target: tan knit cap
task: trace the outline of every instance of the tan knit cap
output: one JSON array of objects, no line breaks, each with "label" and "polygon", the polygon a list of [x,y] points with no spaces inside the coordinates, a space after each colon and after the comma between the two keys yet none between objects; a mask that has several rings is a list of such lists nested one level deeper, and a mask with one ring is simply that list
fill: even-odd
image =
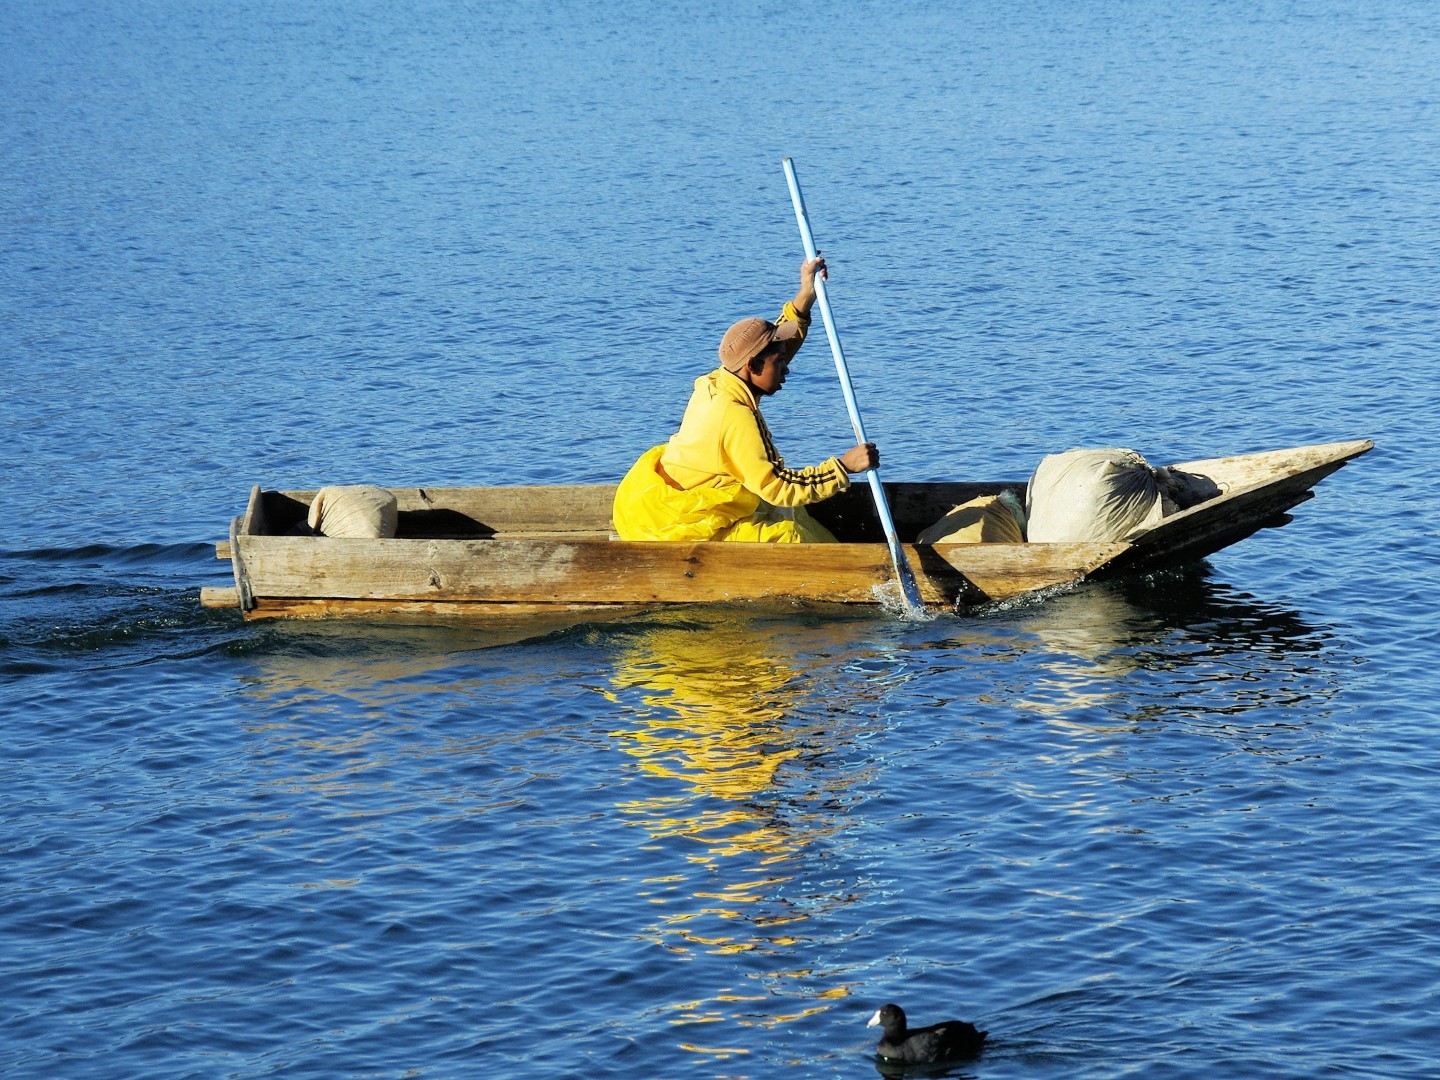
[{"label": "tan knit cap", "polygon": [[757,317],[750,317],[734,323],[724,335],[718,349],[721,364],[728,371],[737,372],[773,343],[791,340],[799,336],[801,326],[792,320],[776,324]]}]

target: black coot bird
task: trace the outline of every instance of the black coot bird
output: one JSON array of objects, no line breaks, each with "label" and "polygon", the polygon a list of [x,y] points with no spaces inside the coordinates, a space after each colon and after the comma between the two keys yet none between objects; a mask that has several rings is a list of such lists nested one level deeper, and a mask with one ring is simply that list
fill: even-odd
[{"label": "black coot bird", "polygon": [[868,1022],[868,1027],[883,1027],[883,1036],[878,1044],[878,1056],[890,1062],[905,1064],[927,1064],[972,1057],[979,1053],[988,1033],[978,1030],[972,1023],[952,1020],[914,1030],[907,1029],[906,1015],[901,1007],[892,1003],[881,1007]]}]

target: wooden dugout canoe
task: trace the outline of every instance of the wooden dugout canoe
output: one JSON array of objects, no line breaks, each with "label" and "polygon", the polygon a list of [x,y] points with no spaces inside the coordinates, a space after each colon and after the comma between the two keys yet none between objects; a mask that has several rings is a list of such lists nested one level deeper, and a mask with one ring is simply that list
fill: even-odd
[{"label": "wooden dugout canoe", "polygon": [[[235,519],[216,556],[232,561],[235,586],[201,589],[207,607],[239,607],[246,617],[451,616],[477,618],[548,613],[613,613],[655,605],[780,599],[879,605],[895,594],[892,567],[867,489],[859,485],[811,510],[843,541],[836,545],[781,545],[699,542],[623,542],[610,539],[613,485],[558,485],[549,487],[393,488],[399,502],[399,535],[393,539],[346,539],[297,535],[315,492],[253,490],[244,514]],[[1314,484],[1374,446],[1368,439],[1177,463],[1173,468],[1208,480],[1215,494],[1141,534],[1113,543],[941,544],[921,547],[908,542],[960,502],[1011,488],[1023,497],[1025,483],[887,483],[886,488],[895,522],[926,605],[955,610],[1118,572],[1172,567],[1200,559],[1259,530],[1288,523],[1290,509],[1312,497]]]}]

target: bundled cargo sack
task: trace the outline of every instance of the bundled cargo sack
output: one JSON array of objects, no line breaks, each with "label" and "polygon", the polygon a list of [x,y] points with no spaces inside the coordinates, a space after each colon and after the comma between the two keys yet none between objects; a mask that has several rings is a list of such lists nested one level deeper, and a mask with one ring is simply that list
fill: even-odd
[{"label": "bundled cargo sack", "polygon": [[980,496],[954,508],[941,519],[921,532],[915,541],[919,544],[982,543],[1021,543],[1025,542],[1026,522],[1025,512],[1015,492],[1007,490],[997,495]]},{"label": "bundled cargo sack", "polygon": [[353,538],[392,538],[396,536],[398,521],[397,497],[388,490],[377,486],[355,485],[323,487],[315,496],[310,506],[307,520],[311,529],[318,534],[330,537]]},{"label": "bundled cargo sack", "polygon": [[1026,494],[1027,530],[1029,542],[1106,542],[1122,540],[1138,529],[1152,527],[1178,508],[1167,492],[1173,485],[1165,470],[1154,468],[1135,450],[1112,448],[1108,449],[1076,449],[1043,458],[1030,481]]}]

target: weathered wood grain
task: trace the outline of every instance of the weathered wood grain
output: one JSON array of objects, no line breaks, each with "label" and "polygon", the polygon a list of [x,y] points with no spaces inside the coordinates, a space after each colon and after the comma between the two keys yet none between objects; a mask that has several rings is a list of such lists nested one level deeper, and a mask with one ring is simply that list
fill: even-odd
[{"label": "weathered wood grain", "polygon": [[1359,440],[1176,464],[1174,469],[1210,478],[1219,488],[1222,495],[1168,517],[1142,535],[1131,538],[1131,548],[1104,570],[1109,574],[1181,564],[1204,558],[1264,528],[1283,525],[1291,519],[1287,512],[1313,497],[1313,486],[1374,446],[1370,440]]},{"label": "weathered wood grain", "polygon": [[646,611],[651,605],[629,604],[577,604],[459,601],[349,600],[315,598],[262,598],[245,616],[246,620],[286,619],[383,618],[388,621],[414,621],[453,620],[485,623],[490,626],[515,624],[527,620],[536,625],[551,624],[555,619],[568,617],[568,624],[629,617]]},{"label": "weathered wood grain", "polygon": [[[823,504],[815,513],[847,542],[828,546],[715,543],[626,543],[609,539],[612,484],[533,487],[395,489],[401,512],[401,536],[381,541],[303,536],[304,514],[314,491],[254,491],[228,542],[217,545],[217,557],[232,559],[236,588],[202,590],[203,604],[236,603],[250,618],[361,615],[440,615],[482,618],[550,611],[611,611],[675,603],[749,602],[793,598],[819,603],[880,604],[894,591],[889,555],[870,510],[853,490]],[[1171,517],[1125,544],[958,544],[905,547],[926,605],[949,608],[1000,600],[1125,569],[1170,565],[1202,557],[1263,527],[1283,523],[1318,481],[1373,446],[1368,439],[1182,463],[1173,467],[1206,477],[1220,494]],[[1011,488],[1023,495],[1024,483],[886,484],[902,538],[976,495]]]},{"label": "weathered wood grain", "polygon": [[[886,547],[876,544],[786,545],[545,540],[366,540],[238,536],[235,544],[257,599],[291,597],[368,600],[612,604],[740,601],[792,596],[842,603],[880,603],[892,576]],[[1036,545],[950,545],[943,548],[907,548],[927,604],[977,603],[1078,579],[1116,556],[1125,545]]]}]

